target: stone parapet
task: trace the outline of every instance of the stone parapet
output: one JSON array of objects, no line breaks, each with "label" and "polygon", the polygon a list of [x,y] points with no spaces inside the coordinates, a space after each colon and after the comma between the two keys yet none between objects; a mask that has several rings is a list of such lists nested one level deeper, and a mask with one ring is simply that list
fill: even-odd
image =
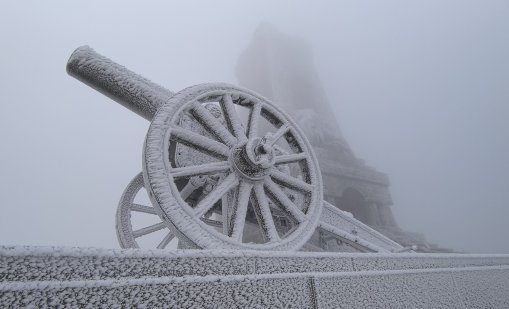
[{"label": "stone parapet", "polygon": [[87,306],[126,307],[136,306],[188,308],[195,307],[247,308],[262,307],[328,308],[349,307],[404,307],[408,308],[433,307],[491,307],[500,308],[509,306],[509,255],[431,254],[355,254],[287,252],[215,251],[110,250],[75,248],[0,247],[0,307],[34,306],[38,307],[63,305],[69,307]]}]

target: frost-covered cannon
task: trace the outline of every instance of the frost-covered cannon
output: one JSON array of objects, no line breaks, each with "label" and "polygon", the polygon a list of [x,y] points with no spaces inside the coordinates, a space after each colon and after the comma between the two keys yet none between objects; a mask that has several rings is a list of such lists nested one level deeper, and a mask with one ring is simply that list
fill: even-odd
[{"label": "frost-covered cannon", "polygon": [[[320,226],[320,241],[332,235],[373,251],[383,251],[383,247],[399,249],[399,245],[387,239],[326,203],[327,218],[320,220],[323,206],[322,181],[317,159],[309,143],[299,127],[287,114],[267,99],[249,90],[222,83],[201,84],[174,93],[141,77],[95,52],[90,47],[80,47],[71,55],[67,67],[68,73],[118,102],[151,122],[144,144],[142,172],[133,179],[122,196],[117,213],[117,234],[122,248],[139,247],[136,238],[161,230],[168,231],[157,247],[165,248],[176,235],[184,248],[219,248],[269,250],[298,250],[305,244]],[[131,212],[140,212],[159,216],[160,222],[134,231],[131,224]],[[152,206],[136,204],[134,197],[143,189],[148,192]],[[376,244],[356,235],[361,230],[381,241]],[[350,224],[346,230],[334,227],[342,222]]]}]

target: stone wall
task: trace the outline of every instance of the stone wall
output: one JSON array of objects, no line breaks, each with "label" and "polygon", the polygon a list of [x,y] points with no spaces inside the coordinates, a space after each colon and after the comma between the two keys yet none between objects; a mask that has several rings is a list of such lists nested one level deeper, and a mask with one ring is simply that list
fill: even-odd
[{"label": "stone wall", "polygon": [[432,308],[442,307],[461,308],[504,308],[509,306],[509,255],[411,254],[342,254],[293,252],[186,251],[166,252],[162,250],[110,250],[75,248],[0,247],[0,307],[106,307],[110,308],[125,307],[216,308],[348,308],[371,307]]}]

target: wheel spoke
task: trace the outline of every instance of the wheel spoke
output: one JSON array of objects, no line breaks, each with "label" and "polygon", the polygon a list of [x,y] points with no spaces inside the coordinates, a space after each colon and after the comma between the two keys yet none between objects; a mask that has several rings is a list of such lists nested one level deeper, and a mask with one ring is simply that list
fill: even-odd
[{"label": "wheel spoke", "polygon": [[254,208],[257,219],[264,236],[268,241],[279,241],[280,239],[274,223],[268,202],[267,197],[264,190],[263,185],[259,184],[254,186]]},{"label": "wheel spoke", "polygon": [[236,200],[232,208],[231,221],[229,225],[228,236],[230,236],[234,239],[238,241],[242,241],[243,231],[244,229],[247,211],[249,201],[253,185],[250,183],[245,181],[241,181],[238,187],[238,191],[236,196]]},{"label": "wheel spoke", "polygon": [[294,189],[303,193],[308,193],[313,191],[314,187],[314,186],[303,181],[297,178],[291,176],[287,174],[283,173],[278,170],[274,168],[273,167],[270,174],[272,178],[273,176],[274,181],[279,184],[289,188]]},{"label": "wheel spoke", "polygon": [[131,206],[131,211],[140,212],[150,214],[157,214],[154,207],[147,206],[133,203]]},{"label": "wheel spoke", "polygon": [[185,177],[199,175],[203,175],[220,173],[229,170],[230,166],[229,162],[225,161],[220,162],[214,162],[200,165],[196,165],[177,168],[173,168],[170,172],[174,178]]},{"label": "wheel spoke", "polygon": [[221,214],[222,220],[221,218],[222,224],[222,228],[223,234],[227,235],[229,227],[228,223],[230,222],[231,213],[231,209],[230,205],[231,203],[230,198],[233,194],[229,193],[222,197],[221,204]]},{"label": "wheel spoke", "polygon": [[152,233],[165,228],[166,226],[164,222],[161,222],[144,228],[138,229],[140,230],[133,231],[133,235],[135,239],[136,238]]},{"label": "wheel spoke", "polygon": [[229,154],[229,148],[223,144],[206,137],[202,136],[190,131],[179,128],[174,128],[171,132],[172,140],[176,141],[204,152],[216,157],[226,158]]},{"label": "wheel spoke", "polygon": [[193,184],[190,179],[190,181],[184,186],[180,192],[181,198],[185,201],[196,189],[200,187]]},{"label": "wheel spoke", "polygon": [[249,139],[256,137],[258,133],[258,128],[261,115],[261,103],[255,103],[252,108],[249,117],[248,126],[248,130],[247,134]]},{"label": "wheel spoke", "polygon": [[231,173],[217,186],[207,195],[199,202],[195,208],[195,216],[200,217],[202,216],[213,207],[216,202],[226,193],[238,184],[238,179],[234,173]]},{"label": "wheel spoke", "polygon": [[290,127],[290,125],[288,124],[283,124],[271,137],[269,144],[272,145],[276,143],[281,137],[289,131]]},{"label": "wheel spoke", "polygon": [[207,129],[220,139],[223,143],[230,147],[237,145],[237,140],[221,123],[218,119],[211,114],[209,110],[202,106],[200,102],[195,102],[191,110],[192,115]]},{"label": "wheel spoke", "polygon": [[287,154],[281,155],[275,157],[275,163],[276,165],[281,164],[286,164],[300,161],[308,158],[308,156],[306,153],[302,152],[302,153],[291,154]]},{"label": "wheel spoke", "polygon": [[298,222],[300,223],[306,221],[306,216],[287,196],[282,190],[279,186],[270,179],[265,179],[265,185],[270,193],[269,195],[275,203],[279,205],[282,209],[284,211]]},{"label": "wheel spoke", "polygon": [[162,249],[166,248],[166,247],[175,236],[174,235],[172,232],[169,232],[158,245],[157,248],[158,249]]},{"label": "wheel spoke", "polygon": [[232,132],[239,142],[242,142],[248,139],[247,138],[241,123],[241,121],[236,110],[230,94],[225,94],[220,102],[222,109],[224,117],[228,126]]}]

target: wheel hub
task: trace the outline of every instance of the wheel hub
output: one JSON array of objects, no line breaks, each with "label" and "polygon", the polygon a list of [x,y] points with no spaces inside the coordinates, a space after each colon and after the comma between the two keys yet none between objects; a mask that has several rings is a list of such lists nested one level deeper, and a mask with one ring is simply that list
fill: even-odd
[{"label": "wheel hub", "polygon": [[254,138],[250,139],[245,143],[238,146],[233,150],[230,159],[238,174],[245,178],[252,180],[257,180],[262,179],[269,174],[270,168],[274,166],[275,158],[275,150],[271,143],[265,138]]}]

